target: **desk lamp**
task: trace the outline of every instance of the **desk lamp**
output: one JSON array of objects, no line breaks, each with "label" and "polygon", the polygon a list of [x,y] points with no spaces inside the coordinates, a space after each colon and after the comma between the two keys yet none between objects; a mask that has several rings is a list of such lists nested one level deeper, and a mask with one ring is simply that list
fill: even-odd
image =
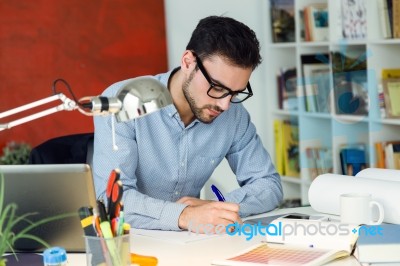
[{"label": "desk lamp", "polygon": [[126,85],[119,90],[115,97],[105,97],[101,96],[91,97],[85,97],[75,101],[68,98],[63,94],[59,93],[49,97],[0,113],[0,119],[58,100],[62,101],[62,104],[7,123],[0,124],[0,131],[11,128],[18,125],[61,111],[72,111],[77,109],[83,114],[88,116],[99,115],[105,115],[110,114],[115,115],[118,122],[123,122],[143,116],[162,108],[172,103],[172,98],[167,88],[160,81],[148,76],[144,76],[131,79],[127,81]]}]

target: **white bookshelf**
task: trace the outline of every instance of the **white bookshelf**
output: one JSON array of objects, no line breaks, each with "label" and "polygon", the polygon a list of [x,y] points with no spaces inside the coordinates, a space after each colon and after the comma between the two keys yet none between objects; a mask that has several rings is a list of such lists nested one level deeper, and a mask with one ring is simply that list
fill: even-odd
[{"label": "white bookshelf", "polygon": [[[272,43],[271,27],[267,24],[266,31],[266,42],[267,48],[264,57],[268,65],[265,80],[269,93],[266,105],[270,108],[266,111],[272,115],[268,126],[273,129],[273,121],[277,119],[296,120],[299,126],[299,143],[301,174],[300,178],[290,177],[282,177],[286,199],[295,198],[301,198],[303,205],[308,204],[308,189],[311,183],[306,161],[305,151],[306,147],[328,146],[332,148],[334,173],[341,174],[339,155],[339,148],[340,144],[365,143],[367,148],[366,155],[370,167],[374,167],[376,163],[374,143],[379,141],[400,139],[400,119],[382,119],[380,115],[377,97],[377,86],[382,68],[400,68],[400,39],[383,39],[380,26],[380,21],[377,0],[365,0],[367,12],[367,35],[366,39],[348,40],[343,39],[341,33],[341,1],[337,0],[320,1],[316,0],[295,0],[295,23],[299,26],[299,11],[309,4],[316,3],[327,3],[329,12],[329,42],[306,42],[300,41],[300,29],[296,27],[296,43]],[[328,53],[342,49],[344,46],[348,52],[357,51],[366,51],[368,55],[367,60],[367,84],[369,100],[369,112],[368,116],[346,115],[337,115],[333,107],[329,114],[305,112],[304,98],[298,97],[299,110],[295,111],[283,111],[278,109],[278,104],[276,74],[280,67],[297,66],[297,76],[301,75],[301,68],[300,55],[305,54]],[[275,158],[275,150],[273,146],[273,137],[271,134],[268,141],[270,146],[269,150],[273,158]],[[270,22],[269,1],[266,1],[268,6],[265,15]],[[334,106],[333,97],[331,97],[331,106]],[[333,86],[331,81],[331,93]]]}]

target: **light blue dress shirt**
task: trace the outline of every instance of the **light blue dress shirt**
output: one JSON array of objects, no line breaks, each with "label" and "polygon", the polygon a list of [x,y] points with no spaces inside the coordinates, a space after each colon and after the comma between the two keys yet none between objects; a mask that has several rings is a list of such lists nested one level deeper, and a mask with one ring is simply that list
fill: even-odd
[{"label": "light blue dress shirt", "polygon": [[[121,177],[124,187],[124,213],[126,220],[134,228],[173,230],[179,230],[178,219],[186,205],[175,202],[183,196],[199,197],[201,189],[221,161],[226,158],[237,178],[240,188],[224,195],[227,202],[239,203],[241,217],[269,211],[277,207],[283,196],[280,178],[273,165],[270,156],[264,148],[248,113],[242,104],[231,104],[229,109],[221,114],[210,124],[205,124],[197,120],[185,127],[175,106],[171,104],[161,110],[131,121],[120,123],[115,123],[117,151],[112,150],[111,116],[98,116],[94,118],[95,132],[93,166],[94,179],[97,197],[104,197],[108,177],[112,169],[117,168],[121,169]],[[104,91],[103,96],[115,96],[119,89],[127,83],[127,80],[113,84]],[[153,77],[166,85],[172,71]]]}]

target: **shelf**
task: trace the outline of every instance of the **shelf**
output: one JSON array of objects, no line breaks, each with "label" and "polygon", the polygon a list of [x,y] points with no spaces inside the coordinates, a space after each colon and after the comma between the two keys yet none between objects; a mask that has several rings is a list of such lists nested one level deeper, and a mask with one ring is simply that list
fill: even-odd
[{"label": "shelf", "polygon": [[369,42],[370,44],[383,45],[396,45],[400,44],[400,39],[386,39],[382,40],[370,40]]},{"label": "shelf", "polygon": [[292,183],[302,185],[310,185],[311,183],[310,181],[306,180],[302,180],[301,178],[297,177],[281,176],[281,180],[284,182]]},{"label": "shelf", "polygon": [[326,42],[303,42],[305,41],[299,43],[300,48],[301,47],[314,47],[325,46],[329,46],[330,43],[325,41]]},{"label": "shelf", "polygon": [[[350,87],[351,92],[358,97],[360,92],[368,95],[368,99],[363,102],[364,106],[356,108],[365,108],[366,103],[368,107],[368,115],[358,115],[336,114],[335,93],[335,82],[329,80],[329,94],[323,104],[329,103],[331,112],[327,113],[310,112],[306,111],[306,103],[309,110],[318,106],[319,101],[315,107],[305,95],[303,86],[298,84],[298,110],[292,111],[272,109],[268,128],[273,128],[274,120],[295,120],[298,125],[300,169],[300,177],[282,176],[282,184],[291,194],[287,196],[299,196],[303,204],[308,202],[308,188],[311,184],[310,173],[306,153],[307,148],[325,147],[332,151],[332,173],[341,174],[341,167],[339,155],[340,147],[350,144],[363,143],[366,147],[366,159],[370,167],[376,167],[375,148],[375,143],[382,141],[400,139],[400,118],[379,118],[380,114],[377,87],[382,69],[389,68],[400,68],[400,39],[383,39],[380,26],[380,14],[377,7],[377,1],[371,1],[365,0],[367,15],[366,21],[367,25],[366,34],[367,38],[359,39],[345,39],[341,37],[342,33],[341,27],[342,9],[341,4],[345,1],[329,0],[295,0],[295,23],[300,23],[299,12],[306,6],[313,3],[327,3],[329,15],[329,41],[315,42],[306,42],[300,39],[300,26],[295,26],[297,42],[285,43],[266,43],[267,49],[263,57],[269,59],[267,72],[265,76],[266,87],[269,93],[266,105],[273,108],[279,106],[277,100],[279,95],[285,95],[277,91],[278,86],[276,73],[283,67],[297,67],[297,80],[302,77],[302,55],[311,54],[329,54],[333,52],[339,52],[362,60],[353,62],[352,69],[357,69],[358,63],[366,62],[365,79],[356,80],[356,84],[361,84],[361,90]],[[271,156],[275,155],[275,141],[274,134],[269,135],[271,145],[269,149]],[[271,34],[271,26],[267,24],[267,34]],[[365,109],[357,109],[355,113],[365,113]],[[327,74],[332,77],[332,63]],[[307,91],[307,97],[314,94]],[[348,70],[350,74],[358,70]],[[351,105],[352,98],[349,98],[349,105]],[[267,15],[266,21],[271,21]],[[338,74],[335,78],[341,78]],[[319,69],[317,67],[311,71]]]},{"label": "shelf", "polygon": [[301,114],[305,117],[318,118],[327,119],[331,119],[332,117],[331,115],[327,113],[323,113],[309,112],[304,112]]},{"label": "shelf", "polygon": [[391,118],[393,119],[387,118],[383,118],[385,119],[377,119],[371,120],[376,123],[380,123],[390,125],[400,125],[400,119]]},{"label": "shelf", "polygon": [[286,110],[277,109],[272,111],[272,112],[274,115],[287,116],[298,116],[299,114],[297,110],[293,110],[293,111]]},{"label": "shelf", "polygon": [[269,47],[274,48],[294,48],[298,45],[295,43],[292,42],[288,43],[272,43],[268,45]]},{"label": "shelf", "polygon": [[281,180],[285,182],[298,184],[302,184],[302,180],[300,178],[296,177],[281,176]]},{"label": "shelf", "polygon": [[366,40],[360,39],[353,40],[349,39],[341,39],[339,40],[333,41],[329,44],[339,46],[345,45],[354,46],[366,45]]},{"label": "shelf", "polygon": [[333,115],[332,114],[332,118],[340,122],[348,123],[363,122],[367,123],[369,122],[369,118],[367,116],[349,115],[335,115],[337,114]]}]

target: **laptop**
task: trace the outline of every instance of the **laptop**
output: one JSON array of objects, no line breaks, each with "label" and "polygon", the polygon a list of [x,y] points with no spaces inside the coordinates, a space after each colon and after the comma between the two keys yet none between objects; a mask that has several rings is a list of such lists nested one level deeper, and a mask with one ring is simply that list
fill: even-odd
[{"label": "laptop", "polygon": [[[41,238],[52,246],[59,246],[65,248],[67,252],[85,252],[84,232],[82,228],[78,213],[78,209],[83,206],[89,206],[94,207],[96,203],[95,193],[92,174],[90,166],[86,164],[52,164],[50,165],[0,165],[0,173],[3,173],[5,182],[5,193],[4,204],[17,203],[17,216],[29,213],[37,213],[28,217],[31,221],[35,221],[61,214],[71,213],[73,216],[43,224],[37,228],[31,230],[29,233]],[[16,242],[14,246],[17,252],[23,252],[42,251],[46,248],[35,241],[27,239],[21,239]],[[23,221],[16,226],[14,231],[18,232],[27,226],[27,222]]]}]

